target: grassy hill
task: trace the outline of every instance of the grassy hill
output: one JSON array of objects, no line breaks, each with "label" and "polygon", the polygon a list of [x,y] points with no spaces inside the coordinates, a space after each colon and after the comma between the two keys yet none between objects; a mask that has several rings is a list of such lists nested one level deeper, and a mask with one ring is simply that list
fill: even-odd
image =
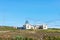
[{"label": "grassy hill", "polygon": [[[0,27],[0,31],[3,30],[3,32],[0,32],[0,40],[60,40],[60,30],[53,29],[52,31],[52,29],[44,30],[38,29],[40,30],[36,29],[38,30],[31,30],[33,29],[29,30],[22,30],[11,27],[6,27],[8,26],[4,27],[6,26],[2,27]],[[4,32],[4,31],[8,31],[9,32]]]},{"label": "grassy hill", "polygon": [[17,29],[11,26],[0,26],[0,31],[11,30],[15,30]]}]

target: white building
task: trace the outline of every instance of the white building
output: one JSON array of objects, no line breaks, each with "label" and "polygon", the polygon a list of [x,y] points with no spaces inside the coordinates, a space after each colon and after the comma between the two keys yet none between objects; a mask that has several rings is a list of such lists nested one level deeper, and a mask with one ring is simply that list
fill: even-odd
[{"label": "white building", "polygon": [[24,29],[48,29],[46,24],[40,25],[32,25],[27,22],[29,21],[26,21],[26,22],[23,26]]}]

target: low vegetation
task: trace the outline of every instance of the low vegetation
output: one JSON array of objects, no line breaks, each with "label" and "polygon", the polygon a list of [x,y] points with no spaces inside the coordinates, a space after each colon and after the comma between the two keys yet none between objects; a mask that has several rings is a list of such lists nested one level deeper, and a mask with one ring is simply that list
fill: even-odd
[{"label": "low vegetation", "polygon": [[11,26],[0,26],[0,31],[4,31],[7,30],[5,31],[10,30],[17,30],[17,29]]},{"label": "low vegetation", "polygon": [[43,29],[32,30],[34,29],[29,30],[25,30],[17,29],[12,27],[4,26],[5,27],[0,27],[0,40],[60,40],[60,28],[59,30],[55,29],[41,30]]}]

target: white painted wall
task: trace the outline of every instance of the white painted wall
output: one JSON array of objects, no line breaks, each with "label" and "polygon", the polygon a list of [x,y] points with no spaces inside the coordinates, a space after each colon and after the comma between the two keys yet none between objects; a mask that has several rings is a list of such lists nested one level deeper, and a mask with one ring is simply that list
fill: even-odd
[{"label": "white painted wall", "polygon": [[47,26],[48,25],[43,25],[43,29],[48,29]]},{"label": "white painted wall", "polygon": [[29,24],[24,24],[26,25],[26,29],[31,29],[31,25]]},{"label": "white painted wall", "polygon": [[[25,28],[28,29],[38,29],[40,25],[36,25],[36,27],[34,27],[34,26],[29,24],[25,24]],[[43,29],[48,29],[47,26],[48,25],[42,25]]]}]

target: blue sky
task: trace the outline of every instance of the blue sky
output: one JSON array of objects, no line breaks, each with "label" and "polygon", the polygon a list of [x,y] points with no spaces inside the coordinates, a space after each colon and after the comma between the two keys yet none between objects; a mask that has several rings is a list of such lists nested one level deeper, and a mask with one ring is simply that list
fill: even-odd
[{"label": "blue sky", "polygon": [[[39,23],[42,24],[46,24],[44,23],[48,24],[49,27],[59,27],[60,25],[60,0],[0,0],[0,25],[11,26],[22,26],[26,20],[30,20],[28,21],[32,24],[36,24]],[[55,25],[57,26],[54,26]]]}]

